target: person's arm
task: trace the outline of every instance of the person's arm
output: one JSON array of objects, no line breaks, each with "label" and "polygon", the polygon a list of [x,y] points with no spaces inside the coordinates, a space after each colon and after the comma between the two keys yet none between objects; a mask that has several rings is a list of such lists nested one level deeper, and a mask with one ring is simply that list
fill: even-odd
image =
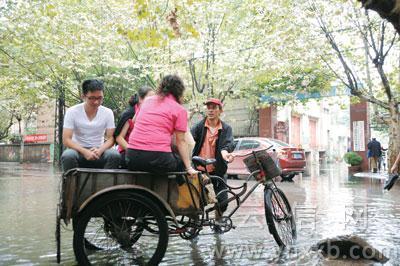
[{"label": "person's arm", "polygon": [[128,144],[125,138],[126,135],[128,131],[129,127],[129,121],[127,121],[123,127],[120,133],[116,138],[116,141],[120,147],[122,147],[125,151],[127,148]]},{"label": "person's arm", "polygon": [[400,152],[399,152],[393,165],[391,168],[391,171],[389,172],[393,173],[397,173],[398,169],[398,167],[400,160]]},{"label": "person's arm", "polygon": [[99,147],[90,149],[96,152],[96,153],[99,157],[100,158],[103,153],[108,149],[112,147],[115,143],[114,133],[115,131],[114,117],[113,113],[109,108],[106,115],[109,116],[106,118],[105,137],[106,141]]},{"label": "person's arm", "polygon": [[99,157],[104,153],[104,151],[112,147],[114,144],[115,143],[113,135],[115,130],[115,128],[107,128],[105,134],[106,141],[96,150],[98,151],[96,151]]},{"label": "person's arm", "polygon": [[221,141],[223,141],[221,149],[221,154],[223,159],[228,162],[232,162],[234,158],[234,157],[231,153],[233,150],[233,139],[232,128],[228,126],[226,130],[225,137],[225,139]]},{"label": "person's arm", "polygon": [[99,158],[99,157],[95,152],[85,148],[80,145],[72,140],[73,133],[73,129],[67,128],[63,128],[63,144],[68,148],[73,149],[77,151],[83,155],[87,160],[95,160]]},{"label": "person's arm", "polygon": [[[121,132],[122,129],[126,122],[130,119],[135,115],[135,111],[133,107],[128,107],[121,115],[120,119],[118,122],[114,132],[114,137],[118,136]],[[111,126],[107,126],[110,128],[111,128]]]},{"label": "person's arm", "polygon": [[187,144],[185,136],[185,132],[179,131],[175,131],[176,141],[176,146],[179,154],[184,164],[186,171],[191,175],[197,174],[197,172],[196,170],[192,168],[191,164],[190,159],[188,148],[188,144]]}]

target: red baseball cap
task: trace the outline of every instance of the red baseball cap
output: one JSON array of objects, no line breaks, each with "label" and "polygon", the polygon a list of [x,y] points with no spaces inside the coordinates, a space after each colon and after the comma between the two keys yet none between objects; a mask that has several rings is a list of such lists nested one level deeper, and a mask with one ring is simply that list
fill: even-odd
[{"label": "red baseball cap", "polygon": [[207,105],[206,104],[212,103],[220,106],[223,107],[223,103],[218,99],[216,98],[210,98],[203,104]]}]

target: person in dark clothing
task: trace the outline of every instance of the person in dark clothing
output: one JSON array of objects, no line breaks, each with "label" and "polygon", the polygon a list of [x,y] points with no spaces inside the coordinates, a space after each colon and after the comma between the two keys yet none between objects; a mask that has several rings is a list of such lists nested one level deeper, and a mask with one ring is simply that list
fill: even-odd
[{"label": "person in dark clothing", "polygon": [[[206,159],[215,158],[216,162],[215,165],[208,165],[207,170],[211,175],[215,175],[220,177],[227,181],[225,176],[227,169],[227,163],[233,161],[233,156],[231,153],[234,147],[233,142],[232,128],[220,119],[220,116],[223,111],[223,104],[219,99],[211,98],[204,103],[207,107],[206,118],[196,124],[191,128],[191,132],[196,143],[193,152],[193,156],[199,156]],[[224,184],[216,180],[212,180],[216,194],[226,188]],[[220,205],[220,209],[216,214],[216,220],[219,219],[227,208],[227,203]],[[217,196],[218,202],[222,202],[228,198],[227,192],[223,192]]]},{"label": "person in dark clothing", "polygon": [[141,103],[144,99],[145,97],[150,96],[154,94],[152,88],[145,86],[144,86],[139,89],[137,93],[131,96],[128,102],[129,106],[124,110],[118,122],[114,133],[114,137],[116,138],[121,132],[121,131],[128,120],[133,118],[139,107]]},{"label": "person in dark clothing", "polygon": [[144,86],[138,90],[137,94],[130,97],[129,102],[129,106],[121,115],[121,117],[116,127],[114,134],[115,139],[118,145],[118,150],[121,155],[121,168],[126,168],[125,159],[125,152],[127,148],[130,134],[133,129],[134,125],[134,116],[139,112],[141,103],[143,102],[146,97],[154,95],[153,91],[150,87]]},{"label": "person in dark clothing", "polygon": [[377,173],[378,164],[379,162],[379,158],[382,154],[382,148],[380,142],[377,141],[376,138],[372,138],[372,139],[368,144],[367,146],[370,151],[371,161],[371,168],[372,168],[374,173]]}]

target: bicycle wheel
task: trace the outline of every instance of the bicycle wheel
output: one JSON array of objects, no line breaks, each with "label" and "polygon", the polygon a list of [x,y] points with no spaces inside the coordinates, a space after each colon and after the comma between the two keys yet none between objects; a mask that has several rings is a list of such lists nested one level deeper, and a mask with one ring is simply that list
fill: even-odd
[{"label": "bicycle wheel", "polygon": [[280,247],[285,247],[293,243],[296,237],[296,228],[294,216],[290,205],[284,193],[278,188],[267,187],[264,192],[264,202],[266,221],[268,225],[269,231],[273,236],[275,240]]},{"label": "bicycle wheel", "polygon": [[153,200],[137,193],[126,191],[114,191],[101,196],[88,205],[79,215],[76,220],[74,231],[73,242],[74,252],[79,265],[102,265],[106,264],[141,265],[156,265],[161,261],[165,254],[168,243],[168,226],[164,214]]}]

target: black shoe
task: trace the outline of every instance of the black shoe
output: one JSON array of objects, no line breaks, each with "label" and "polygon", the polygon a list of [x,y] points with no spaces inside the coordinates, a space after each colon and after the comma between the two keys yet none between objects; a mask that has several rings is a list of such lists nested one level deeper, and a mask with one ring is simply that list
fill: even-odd
[{"label": "black shoe", "polygon": [[213,229],[214,233],[217,234],[223,234],[224,232],[220,226],[221,225],[215,224],[212,229]]},{"label": "black shoe", "polygon": [[388,179],[385,183],[384,189],[388,190],[388,191],[392,188],[399,176],[398,174],[391,174]]}]

